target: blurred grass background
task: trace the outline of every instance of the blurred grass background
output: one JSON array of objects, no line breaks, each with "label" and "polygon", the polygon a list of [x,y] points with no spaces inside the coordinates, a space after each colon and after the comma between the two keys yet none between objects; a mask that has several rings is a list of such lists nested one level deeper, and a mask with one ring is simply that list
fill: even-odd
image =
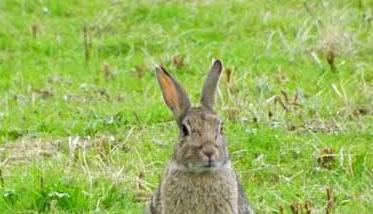
[{"label": "blurred grass background", "polygon": [[[142,213],[144,202],[159,183],[159,177],[170,156],[177,137],[177,130],[171,114],[164,104],[153,72],[155,63],[162,63],[185,86],[193,101],[197,102],[202,83],[213,57],[224,60],[225,71],[219,87],[216,110],[224,117],[232,159],[248,195],[258,213],[291,213],[291,206],[305,211],[305,203],[313,213],[324,213],[329,209],[334,213],[373,213],[373,187],[373,2],[369,0],[308,2],[287,0],[275,1],[192,1],[67,0],[63,1],[39,0],[1,0],[0,5],[0,186],[0,213],[44,212],[52,213]],[[332,206],[328,205],[326,189],[332,190]]]}]

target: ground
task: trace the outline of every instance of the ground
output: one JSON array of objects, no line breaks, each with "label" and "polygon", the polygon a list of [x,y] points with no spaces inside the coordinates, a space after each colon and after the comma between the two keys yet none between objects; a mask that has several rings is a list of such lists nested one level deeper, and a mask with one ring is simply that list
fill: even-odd
[{"label": "ground", "polygon": [[185,86],[194,103],[198,103],[202,82],[214,57],[224,60],[225,70],[219,85],[216,111],[225,119],[225,128],[232,160],[247,194],[258,213],[297,213],[296,209],[316,213],[373,213],[373,2],[369,0],[349,1],[298,1],[284,0],[222,1],[183,1],[75,0],[53,1],[1,0],[0,8],[0,213],[46,212],[51,213],[142,213],[144,203],[159,183],[161,174],[177,141],[177,129],[171,113],[163,102],[154,74],[154,65],[161,63]]}]

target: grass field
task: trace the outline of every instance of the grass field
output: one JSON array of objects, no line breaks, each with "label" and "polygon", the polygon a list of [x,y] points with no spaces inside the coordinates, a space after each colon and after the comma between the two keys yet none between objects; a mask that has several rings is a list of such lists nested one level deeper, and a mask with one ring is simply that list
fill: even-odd
[{"label": "grass field", "polygon": [[47,0],[0,0],[0,213],[142,213],[144,202],[158,185],[162,171],[170,157],[177,138],[177,128],[171,113],[163,102],[154,73],[154,64],[161,63],[186,87],[193,101],[197,103],[203,79],[213,58],[223,59],[225,66],[225,72],[219,86],[216,109],[224,119],[232,159],[247,193],[257,213],[292,213],[291,206],[306,213],[305,205],[311,213],[373,214],[373,0],[305,1],[282,0],[224,1],[164,1],[94,0],[90,1],[70,0],[59,1]]}]

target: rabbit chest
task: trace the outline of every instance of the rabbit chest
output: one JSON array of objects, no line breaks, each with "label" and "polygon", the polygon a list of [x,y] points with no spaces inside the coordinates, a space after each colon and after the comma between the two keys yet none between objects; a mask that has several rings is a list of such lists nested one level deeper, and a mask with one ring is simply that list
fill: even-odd
[{"label": "rabbit chest", "polygon": [[161,191],[162,199],[162,214],[238,214],[238,204],[237,206],[238,196],[237,183],[235,173],[231,170],[225,170],[223,171],[191,174],[193,173],[180,173],[176,172],[169,174],[163,182]]}]

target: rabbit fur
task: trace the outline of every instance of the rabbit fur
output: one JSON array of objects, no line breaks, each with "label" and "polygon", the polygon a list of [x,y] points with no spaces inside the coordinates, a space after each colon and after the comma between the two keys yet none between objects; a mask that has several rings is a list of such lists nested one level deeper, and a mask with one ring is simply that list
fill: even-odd
[{"label": "rabbit fur", "polygon": [[163,96],[165,102],[172,112],[180,130],[179,141],[175,147],[172,159],[163,174],[161,183],[156,191],[151,198],[145,211],[148,214],[252,214],[254,213],[250,206],[234,169],[229,158],[226,141],[223,134],[223,130],[222,121],[219,117],[213,110],[214,98],[219,78],[223,68],[221,60],[215,60],[211,67],[203,88],[199,107],[192,107],[185,91],[177,81],[161,66],[157,66],[156,70],[156,74]]}]

